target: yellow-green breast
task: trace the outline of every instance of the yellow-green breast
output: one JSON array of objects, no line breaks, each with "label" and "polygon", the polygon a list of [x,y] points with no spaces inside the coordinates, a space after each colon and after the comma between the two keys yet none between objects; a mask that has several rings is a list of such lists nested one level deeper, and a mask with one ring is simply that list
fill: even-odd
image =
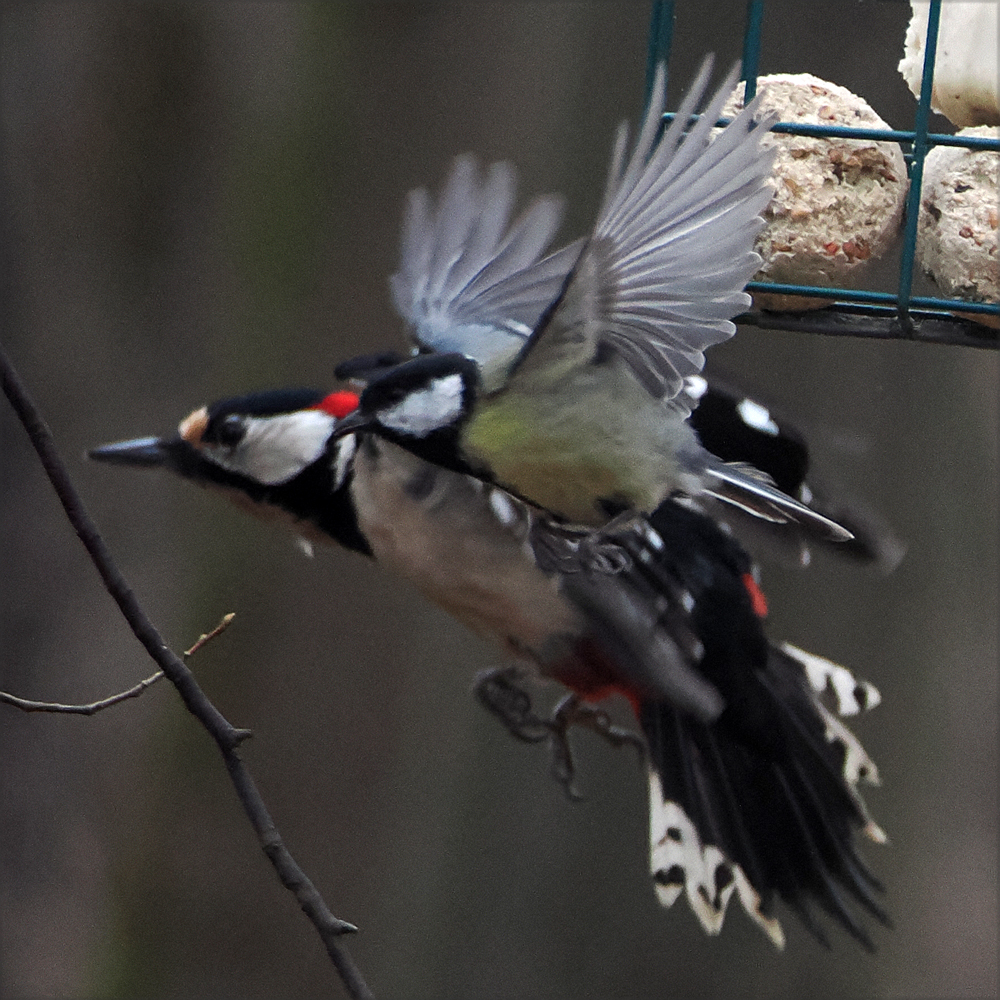
[{"label": "yellow-green breast", "polygon": [[618,436],[595,408],[586,406],[560,407],[559,400],[550,397],[540,404],[524,394],[503,392],[483,401],[463,431],[462,446],[466,454],[483,465],[498,481],[533,503],[576,523],[600,525],[609,518],[597,503],[601,498],[613,498],[629,506],[649,510],[659,499],[644,481],[650,472],[644,457],[631,446],[623,448]]}]

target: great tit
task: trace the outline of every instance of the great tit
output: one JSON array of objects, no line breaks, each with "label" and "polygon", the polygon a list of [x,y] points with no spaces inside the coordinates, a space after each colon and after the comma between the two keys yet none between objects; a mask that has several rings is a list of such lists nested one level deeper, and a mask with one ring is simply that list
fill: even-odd
[{"label": "great tit", "polygon": [[[834,539],[850,539],[849,531],[785,494],[751,466],[724,462],[702,447],[688,419],[692,404],[683,379],[702,370],[705,348],[730,337],[736,329],[731,319],[750,304],[743,287],[761,262],[752,245],[770,196],[771,154],[759,142],[774,118],[756,118],[756,100],[723,129],[715,127],[721,108],[737,79],[734,69],[689,131],[685,131],[704,93],[712,64],[708,59],[670,125],[660,137],[665,71],[658,67],[647,113],[633,151],[626,163],[627,127],[619,129],[603,202],[590,237],[563,250],[550,269],[576,257],[528,335],[519,339],[506,330],[505,351],[492,351],[487,363],[455,337],[416,336],[423,354],[375,378],[364,391],[358,413],[343,425],[342,434],[365,427],[437,464],[493,482],[566,521],[597,527],[625,510],[652,511],[671,493],[717,497],[775,522],[799,520]],[[481,237],[455,226],[464,186],[453,178],[434,214],[425,195],[411,201],[404,231],[403,264],[395,285],[405,313],[415,299],[426,303],[424,313],[456,317],[489,283],[489,265],[478,271],[479,256],[454,253],[454,242]],[[490,304],[516,296],[531,285],[517,280],[490,286]],[[425,286],[408,279],[412,271],[430,278]]]}]

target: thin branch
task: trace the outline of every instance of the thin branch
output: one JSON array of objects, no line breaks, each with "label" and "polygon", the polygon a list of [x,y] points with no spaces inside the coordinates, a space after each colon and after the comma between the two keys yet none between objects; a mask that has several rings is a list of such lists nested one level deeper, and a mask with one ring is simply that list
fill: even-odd
[{"label": "thin branch", "polygon": [[283,883],[295,896],[299,904],[316,929],[349,995],[356,1000],[370,1000],[373,995],[340,939],[344,933],[356,931],[356,926],[334,917],[317,889],[288,852],[249,772],[236,750],[248,733],[231,725],[204,693],[183,661],[169,648],[140,605],[131,588],[115,564],[106,545],[83,504],[56,449],[52,435],[0,345],[0,376],[4,392],[22,423],[72,525],[87,550],[104,583],[137,638],[178,691],[188,710],[195,716],[216,742],[239,798],[265,852]]},{"label": "thin branch", "polygon": [[235,618],[235,613],[227,613],[216,627],[208,633],[203,633],[195,643],[187,650],[182,654],[185,661],[206,645],[209,642],[224,632]]},{"label": "thin branch", "polygon": [[146,690],[165,676],[161,669],[128,689],[103,699],[85,704],[66,704],[32,700],[19,697],[4,691],[0,691],[0,702],[11,705],[25,712],[41,712],[75,714],[90,716],[126,700],[139,697]]},{"label": "thin branch", "polygon": [[[100,700],[84,704],[67,704],[26,699],[0,690],[0,702],[11,705],[25,712],[40,712],[74,714],[90,716],[129,699],[136,698],[165,676],[161,669],[126,690]],[[211,640],[221,634],[236,616],[233,612],[225,616],[217,627],[207,634],[202,634],[192,647],[183,653],[183,658],[186,660]]]}]

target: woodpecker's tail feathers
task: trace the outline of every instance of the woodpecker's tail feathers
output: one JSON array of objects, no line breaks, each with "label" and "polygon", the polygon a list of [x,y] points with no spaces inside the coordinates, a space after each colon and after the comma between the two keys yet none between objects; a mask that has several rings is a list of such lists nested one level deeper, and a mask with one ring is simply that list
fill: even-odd
[{"label": "woodpecker's tail feathers", "polygon": [[857,740],[823,701],[828,699],[840,713],[851,714],[879,703],[878,692],[869,684],[856,681],[847,669],[792,647],[772,648],[760,681],[780,720],[772,739],[755,744],[739,738],[724,716],[715,724],[704,724],[664,703],[643,703],[640,715],[650,752],[650,831],[651,869],[660,902],[669,907],[683,893],[707,933],[718,934],[732,895],[779,949],[784,946],[784,933],[775,913],[775,899],[781,898],[824,945],[829,942],[811,910],[818,905],[870,951],[874,945],[849,904],[859,905],[884,924],[890,923],[875,898],[883,889],[856,852],[855,835],[861,831],[877,843],[886,843],[885,835],[869,816],[856,787],[859,782],[878,783],[877,769]]}]

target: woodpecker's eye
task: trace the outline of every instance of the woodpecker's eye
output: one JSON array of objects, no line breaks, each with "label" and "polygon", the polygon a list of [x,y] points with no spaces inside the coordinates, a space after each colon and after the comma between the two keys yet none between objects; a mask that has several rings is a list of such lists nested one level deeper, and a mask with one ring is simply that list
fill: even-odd
[{"label": "woodpecker's eye", "polygon": [[236,414],[228,414],[211,429],[211,438],[216,442],[227,447],[235,447],[244,437],[246,428],[243,418]]}]

